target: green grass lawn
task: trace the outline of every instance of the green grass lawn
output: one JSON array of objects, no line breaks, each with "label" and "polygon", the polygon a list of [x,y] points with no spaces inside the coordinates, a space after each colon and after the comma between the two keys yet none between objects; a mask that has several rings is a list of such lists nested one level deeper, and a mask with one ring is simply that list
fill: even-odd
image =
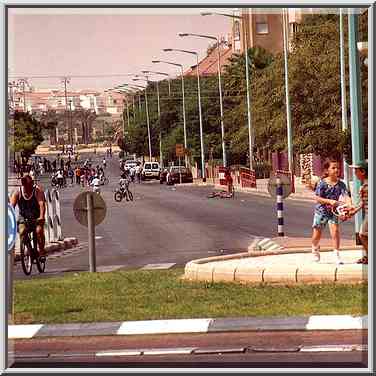
[{"label": "green grass lawn", "polygon": [[261,316],[284,316],[328,314],[345,314],[360,315],[367,314],[367,285],[337,285],[333,284],[284,286],[256,285],[244,285],[232,283],[217,283],[213,284],[183,281],[179,278],[183,275],[183,269],[174,269],[170,270],[144,271],[120,271],[105,273],[88,273],[68,274],[63,277],[15,281],[14,304],[14,320],[16,324],[27,323],[66,323],[168,319]]}]

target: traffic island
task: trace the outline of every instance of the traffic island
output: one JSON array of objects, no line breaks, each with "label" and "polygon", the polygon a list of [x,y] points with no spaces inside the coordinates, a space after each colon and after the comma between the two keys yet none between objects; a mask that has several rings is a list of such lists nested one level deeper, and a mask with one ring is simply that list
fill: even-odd
[{"label": "traffic island", "polygon": [[311,251],[306,249],[274,249],[272,250],[247,252],[233,255],[217,256],[203,259],[193,260],[186,264],[183,279],[191,281],[200,281],[212,283],[219,282],[232,282],[258,284],[274,284],[293,285],[300,284],[343,283],[355,284],[368,281],[368,266],[355,263],[362,255],[362,251],[358,249],[341,249],[341,255],[345,264],[337,265],[330,249],[323,249],[321,253],[321,259],[319,263],[313,261]]}]

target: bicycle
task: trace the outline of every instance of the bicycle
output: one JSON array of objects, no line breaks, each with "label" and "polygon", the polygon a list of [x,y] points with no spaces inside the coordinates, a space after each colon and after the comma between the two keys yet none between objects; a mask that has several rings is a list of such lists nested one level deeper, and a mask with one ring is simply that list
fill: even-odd
[{"label": "bicycle", "polygon": [[126,197],[128,200],[133,201],[133,195],[131,191],[129,189],[129,184],[124,184],[126,185],[122,185],[118,188],[116,190],[114,194],[114,200],[117,202],[121,202],[124,197]]},{"label": "bicycle", "polygon": [[30,275],[32,270],[32,265],[36,264],[39,273],[43,273],[45,271],[46,257],[44,256],[39,256],[36,229],[36,221],[26,219],[24,222],[26,228],[24,236],[20,240],[20,247],[21,263],[23,271],[26,275]]},{"label": "bicycle", "polygon": [[213,198],[217,197],[222,198],[230,198],[234,199],[235,197],[235,191],[234,187],[232,187],[232,191],[233,192],[229,193],[226,191],[222,191],[216,192],[214,191],[210,193],[207,197],[208,198]]}]

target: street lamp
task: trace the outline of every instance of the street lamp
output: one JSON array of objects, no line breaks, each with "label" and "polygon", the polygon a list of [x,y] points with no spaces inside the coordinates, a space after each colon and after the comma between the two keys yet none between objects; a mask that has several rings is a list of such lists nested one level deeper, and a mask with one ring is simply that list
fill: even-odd
[{"label": "street lamp", "polygon": [[204,38],[214,40],[217,42],[218,60],[218,86],[219,90],[220,106],[220,115],[221,129],[222,145],[223,163],[224,167],[227,167],[226,153],[224,135],[223,111],[223,109],[222,88],[221,81],[221,76],[220,53],[220,41],[218,37],[211,36],[207,35],[196,34],[190,33],[179,33],[178,35],[181,37],[190,36]]},{"label": "street lamp", "polygon": [[[157,103],[158,113],[159,133],[159,142],[160,156],[160,160],[161,168],[163,168],[163,163],[162,144],[162,135],[160,118],[161,114],[160,109],[160,103],[159,86],[159,82],[157,81],[152,81],[156,83],[157,93]],[[143,69],[142,73],[147,74],[152,72],[144,70]],[[148,77],[149,76],[144,76],[147,77],[147,82],[149,82]],[[138,79],[133,79],[136,80]]]},{"label": "street lamp", "polygon": [[[184,84],[183,64],[180,64],[172,62],[160,60],[153,60],[152,63],[163,63],[171,65],[180,67],[181,71],[182,92],[183,115],[183,120],[184,140],[184,145],[186,151],[187,149],[187,143],[186,124],[185,101]],[[185,155],[185,165],[188,166],[188,157],[189,156]]]},{"label": "street lamp", "polygon": [[151,71],[145,70],[143,71],[142,72],[142,73],[149,74],[156,74],[166,76],[167,78],[169,90],[169,96],[171,95],[171,91],[170,78],[170,74],[163,72]]},{"label": "street lamp", "polygon": [[[147,123],[148,137],[149,155],[149,160],[151,163],[152,159],[151,140],[150,129],[149,111],[148,109],[147,90],[147,86],[146,87],[137,85],[133,85],[136,87],[141,88],[145,90],[145,99],[146,111]],[[145,80],[138,78],[133,78],[134,81],[137,81],[142,80],[147,82],[148,85],[149,80],[148,79],[146,75],[145,78],[146,76],[146,80]]]},{"label": "street lamp", "polygon": [[198,53],[194,51],[191,51],[179,49],[175,49],[167,48],[168,49],[163,49],[163,51],[168,52],[179,52],[196,55],[197,65],[197,70],[198,92],[198,100],[199,112],[200,132],[201,154],[201,158],[202,176],[203,182],[206,182],[205,164],[203,135],[202,116],[201,102],[200,87],[199,70],[199,66]]},{"label": "street lamp", "polygon": [[[253,134],[251,126],[251,119],[250,100],[249,77],[248,49],[247,28],[243,27],[245,38],[244,37],[245,45],[245,51],[246,79],[247,101],[247,108],[248,124],[249,144],[249,148],[250,170],[253,171]],[[210,12],[201,12],[201,16],[215,15],[219,15],[237,19],[243,20],[243,17],[224,13]]]}]

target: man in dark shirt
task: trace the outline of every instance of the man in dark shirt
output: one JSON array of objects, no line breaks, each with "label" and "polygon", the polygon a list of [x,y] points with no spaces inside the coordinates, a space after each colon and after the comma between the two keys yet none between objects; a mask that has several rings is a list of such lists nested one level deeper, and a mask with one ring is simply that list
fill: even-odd
[{"label": "man in dark shirt", "polygon": [[36,226],[37,240],[39,248],[40,256],[45,256],[45,240],[44,233],[45,211],[46,210],[44,194],[41,188],[33,184],[33,180],[30,175],[26,175],[21,180],[21,186],[11,195],[10,203],[15,208],[17,204],[19,208],[18,227],[21,239],[24,235],[26,230],[25,220],[29,220],[35,222]]}]

